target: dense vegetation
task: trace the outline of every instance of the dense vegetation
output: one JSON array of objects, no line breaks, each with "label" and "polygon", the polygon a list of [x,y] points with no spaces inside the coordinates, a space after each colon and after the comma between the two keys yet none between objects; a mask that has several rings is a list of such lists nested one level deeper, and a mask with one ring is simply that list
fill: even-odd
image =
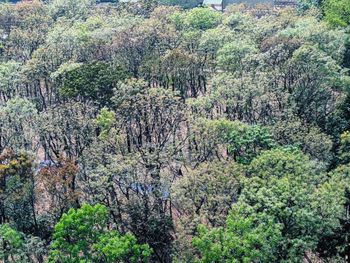
[{"label": "dense vegetation", "polygon": [[350,83],[349,0],[301,1],[296,9],[248,9],[244,6],[230,6],[223,14],[205,7],[189,8],[190,1],[163,1],[164,6],[152,0],[144,0],[137,3],[98,4],[93,0],[53,0],[45,2],[34,0],[12,4],[0,3],[0,259],[4,263],[50,262],[58,263],[171,262],[350,262]]}]

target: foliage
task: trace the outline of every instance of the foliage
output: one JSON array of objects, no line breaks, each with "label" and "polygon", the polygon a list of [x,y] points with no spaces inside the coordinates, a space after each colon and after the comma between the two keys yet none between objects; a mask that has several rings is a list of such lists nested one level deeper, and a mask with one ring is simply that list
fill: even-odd
[{"label": "foliage", "polygon": [[199,7],[201,8],[195,8],[191,10],[184,14],[180,14],[180,13],[174,15],[173,19],[177,22],[183,24],[184,27],[190,30],[205,30],[210,29],[215,27],[220,23],[221,17],[220,13],[218,13],[208,8]]},{"label": "foliage", "polygon": [[339,152],[339,158],[341,163],[346,164],[350,163],[350,133],[347,131],[345,131],[345,132],[341,134]]},{"label": "foliage", "polygon": [[105,105],[109,103],[109,101],[113,94],[113,88],[115,88],[117,83],[125,78],[128,75],[120,67],[114,68],[112,66],[102,62],[97,62],[81,66],[64,72],[62,77],[63,79],[63,86],[60,90],[61,94],[68,97],[75,97],[80,96],[85,99],[92,100],[101,105]]},{"label": "foliage", "polygon": [[233,42],[234,43],[229,43],[223,46],[218,52],[218,63],[221,67],[233,72],[238,71],[242,71],[244,66],[245,66],[250,63],[249,61],[251,60],[251,56],[253,56],[256,51],[255,47],[249,44],[245,43]]},{"label": "foliage", "polygon": [[320,3],[323,1],[317,0],[299,0],[298,3],[298,8],[303,11],[308,10],[312,8],[320,8]]},{"label": "foliage", "polygon": [[32,150],[35,148],[35,144],[34,139],[36,131],[36,127],[34,127],[34,123],[36,123],[37,117],[37,110],[34,104],[27,99],[19,98],[17,97],[9,100],[1,107],[0,105],[0,117],[2,124],[2,128],[0,131],[1,140],[0,143],[0,148],[3,152],[4,149],[15,149]]},{"label": "foliage", "polygon": [[[299,118],[295,117],[291,117],[290,119],[278,121],[270,128],[271,133],[272,133],[278,142],[282,145],[293,145],[300,148],[303,152],[309,154],[313,158],[325,163],[329,163],[333,158],[332,148],[335,147],[331,137],[316,127],[311,125],[303,124]],[[324,143],[319,144],[320,140]]]},{"label": "foliage", "polygon": [[178,236],[175,249],[178,253],[177,258],[183,260],[193,258],[194,254],[194,249],[191,244],[190,238],[196,231],[198,224],[204,224],[210,227],[216,227],[223,226],[229,211],[233,203],[237,201],[241,188],[241,180],[243,176],[243,167],[232,162],[226,161],[213,161],[211,162],[201,163],[198,167],[186,170],[181,178],[172,186],[171,191],[172,201],[181,215],[176,221],[177,234]]},{"label": "foliage", "polygon": [[347,0],[339,0],[341,1],[333,0],[327,0],[323,3],[325,15],[325,19],[331,24],[334,26],[340,26],[345,27],[349,25],[350,23],[350,2]]},{"label": "foliage", "polygon": [[131,260],[131,262],[138,262],[141,258],[145,259],[150,256],[151,251],[147,245],[138,245],[134,236],[130,234],[122,236],[117,231],[111,231],[107,230],[108,212],[105,206],[99,205],[92,206],[85,203],[81,208],[76,210],[72,209],[65,213],[55,227],[55,229],[51,246],[49,262],[81,262],[81,260],[88,262],[123,262],[123,260]]},{"label": "foliage", "polygon": [[0,258],[5,262],[19,262],[23,263],[28,262],[42,262],[43,258],[45,254],[44,244],[39,238],[31,236],[26,236],[22,233],[17,231],[13,228],[6,224],[2,224],[0,227],[0,246],[1,244],[0,253]]},{"label": "foliage", "polygon": [[115,125],[115,113],[112,111],[110,111],[106,108],[102,108],[100,111],[99,115],[97,116],[96,121],[97,125],[100,127],[101,131],[101,137],[104,138],[107,136],[113,125],[114,123]]},{"label": "foliage", "polygon": [[96,3],[96,1],[92,0],[81,0],[77,1],[71,0],[51,0],[49,6],[49,10],[51,15],[54,19],[58,19],[59,17],[76,18],[74,19],[84,18],[88,15],[89,11]]},{"label": "foliage", "polygon": [[[227,154],[234,160],[240,163],[247,164],[263,150],[273,148],[276,144],[274,140],[266,128],[255,125],[248,125],[239,121],[231,121],[223,119],[213,120],[201,119],[195,124],[195,128],[199,130],[199,136],[206,138],[204,139],[200,139],[206,142],[204,151],[208,151],[221,150],[216,148],[221,144],[227,148]],[[211,152],[202,152],[208,158]],[[214,149],[210,149],[212,144]],[[221,153],[214,153],[217,155]],[[194,137],[195,141],[196,137]]]},{"label": "foliage", "polygon": [[22,237],[17,231],[13,229],[8,225],[5,224],[0,226],[0,233],[1,247],[2,247],[0,256],[4,262],[7,262],[10,257],[11,257],[14,261],[17,257],[19,261],[23,261],[23,242]]},{"label": "foliage", "polygon": [[296,8],[272,8],[260,5],[253,8],[243,4],[228,6],[222,13],[201,5],[201,1],[164,0],[116,1],[71,0],[0,2],[0,228],[10,246],[0,248],[4,261],[42,263],[50,257],[50,262],[236,262],[342,262],[349,253],[349,137],[350,103],[348,0],[299,0]]},{"label": "foliage", "polygon": [[324,176],[322,169],[302,154],[296,150],[290,149],[276,149],[262,154],[252,162],[248,171],[250,175],[247,181],[239,201],[247,205],[246,210],[255,213],[265,212],[274,218],[275,223],[281,226],[282,238],[283,238],[279,244],[278,260],[297,260],[303,257],[306,252],[315,248],[318,240],[325,234],[333,231],[339,224],[339,217],[342,212],[342,207],[343,199],[342,193],[337,192],[337,187],[332,187]]},{"label": "foliage", "polygon": [[163,0],[159,1],[161,4],[170,5],[177,5],[186,8],[191,8],[195,7],[200,4],[200,1],[196,0],[166,0]]},{"label": "foliage", "polygon": [[253,262],[257,261],[262,262],[274,262],[276,259],[276,249],[281,238],[281,232],[278,226],[274,224],[272,219],[264,213],[260,214],[246,215],[242,208],[237,207],[231,211],[227,219],[225,228],[218,228],[210,230],[206,229],[205,226],[200,226],[198,236],[193,239],[193,242],[200,252],[200,259],[196,262]]},{"label": "foliage", "polygon": [[0,178],[1,182],[0,187],[0,219],[2,224],[6,222],[10,221],[15,225],[17,229],[25,233],[37,233],[39,229],[36,219],[36,214],[34,213],[34,204],[35,198],[33,176],[34,178],[33,163],[31,157],[25,153],[21,153],[17,154],[10,151],[6,151],[0,157]]},{"label": "foliage", "polygon": [[198,223],[205,223],[211,226],[220,226],[224,224],[226,217],[231,206],[237,199],[241,188],[240,181],[243,175],[242,167],[236,163],[215,161],[201,164],[196,168],[187,171],[185,175],[177,181],[172,190],[173,196],[173,201],[181,211],[186,214],[180,220],[188,231],[193,231]]},{"label": "foliage", "polygon": [[[52,163],[43,166],[40,170],[37,177],[41,184],[39,188],[42,192],[46,194],[45,200],[48,205],[48,209],[42,209],[46,212],[53,217],[53,222],[55,222],[61,217],[63,213],[67,212],[70,208],[74,208],[79,206],[79,197],[81,193],[77,186],[77,176],[79,168],[74,160],[68,160],[62,157]],[[45,198],[41,196],[40,198]]]}]

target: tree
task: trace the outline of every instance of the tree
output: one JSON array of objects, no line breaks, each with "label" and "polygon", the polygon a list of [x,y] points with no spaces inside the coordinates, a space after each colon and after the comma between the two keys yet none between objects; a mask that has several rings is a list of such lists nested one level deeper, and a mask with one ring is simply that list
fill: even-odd
[{"label": "tree", "polygon": [[0,227],[0,259],[2,259],[4,263],[16,262],[25,263],[29,262],[33,263],[37,262],[41,263],[44,262],[43,257],[46,254],[44,242],[37,237],[31,236],[27,236],[11,227],[10,225],[6,224],[2,224]]},{"label": "tree", "polygon": [[[8,225],[6,224],[2,224],[4,225],[0,225],[0,254],[1,258],[5,263],[9,262],[24,262],[24,255],[23,246],[24,248],[22,237],[19,232],[13,229]],[[11,261],[10,260],[11,257]]]},{"label": "tree", "polygon": [[70,209],[68,213],[64,214],[58,223],[56,224],[50,251],[49,262],[79,262],[83,261],[88,262],[103,262],[107,263],[118,262],[124,262],[124,260],[129,260],[132,262],[138,262],[141,260],[147,260],[151,253],[151,250],[148,245],[138,245],[135,237],[131,234],[121,235],[116,231],[108,230],[108,212],[106,207],[98,204],[94,206],[85,204],[79,209]]},{"label": "tree", "polygon": [[33,53],[40,45],[44,43],[47,32],[51,23],[51,19],[48,14],[47,9],[43,2],[38,0],[33,1],[22,1],[14,6],[13,19],[14,22],[9,31],[8,37],[6,40],[6,45],[8,45],[8,56],[13,59],[21,62],[29,60],[33,54]]},{"label": "tree", "polygon": [[[162,178],[171,165],[171,160],[176,160],[181,154],[180,149],[184,140],[180,131],[186,119],[185,106],[181,101],[177,94],[162,88],[151,88],[142,80],[131,79],[126,83],[122,83],[115,91],[113,99],[117,119],[124,137],[123,144],[126,152],[121,160],[127,160],[131,157],[140,164],[138,172],[127,187],[132,187],[136,194],[136,198],[130,198],[128,192],[124,190],[124,194],[129,200],[128,204],[132,229],[139,240],[146,242],[155,250],[154,256],[161,261],[168,261],[171,257],[171,245],[173,228],[171,206],[166,193],[170,191],[165,184],[171,178]],[[159,236],[158,231],[162,231],[162,236]]]},{"label": "tree", "polygon": [[241,189],[241,181],[244,174],[241,165],[228,161],[214,161],[210,162],[203,162],[196,167],[183,169],[183,175],[175,181],[171,188],[171,197],[175,215],[174,222],[177,238],[175,242],[175,255],[178,260],[188,260],[194,256],[194,249],[190,241],[193,236],[197,233],[197,228],[198,224],[203,224],[209,227],[220,227],[225,225],[226,218],[231,207],[237,200]]},{"label": "tree", "polygon": [[19,153],[17,154],[11,151],[5,151],[0,157],[0,223],[3,224],[9,222],[16,226],[16,229],[27,234],[39,234],[39,226],[37,220],[37,213],[35,209],[35,200],[34,183],[35,185],[33,163],[32,159],[27,153]]},{"label": "tree", "polygon": [[[324,162],[328,164],[333,161],[334,155],[332,151],[334,144],[331,136],[321,131],[321,129],[312,125],[307,124],[303,123],[301,119],[291,115],[289,119],[283,120],[278,121],[272,125],[269,129],[276,139],[281,145],[293,145],[298,147],[305,153],[310,155],[312,159],[316,159],[320,161]],[[322,140],[322,144],[318,143]]]},{"label": "tree", "polygon": [[198,236],[193,239],[193,244],[199,251],[199,258],[198,262],[208,263],[231,262],[276,262],[277,254],[276,248],[281,240],[281,233],[279,225],[275,224],[272,218],[263,213],[259,214],[245,214],[245,207],[234,207],[230,213],[227,219],[225,228],[216,228],[208,230],[204,225],[200,226]]},{"label": "tree", "polygon": [[348,240],[350,236],[350,223],[349,210],[350,204],[349,181],[350,169],[345,165],[341,165],[329,173],[329,182],[326,183],[320,191],[321,195],[327,193],[328,200],[334,202],[333,206],[323,207],[334,213],[335,208],[340,212],[336,213],[337,216],[338,224],[334,224],[333,231],[328,231],[323,234],[317,245],[316,251],[320,254],[322,258],[331,259],[339,259],[348,262],[350,258],[350,249]]},{"label": "tree", "polygon": [[218,52],[218,59],[217,57],[218,64],[221,68],[225,69],[230,72],[236,72],[241,75],[244,68],[248,69],[250,64],[253,62],[252,57],[256,54],[257,50],[252,44],[244,42],[241,43],[237,42],[228,43],[223,46]]},{"label": "tree", "polygon": [[[208,7],[197,6],[197,1],[167,0],[144,0],[127,2],[84,0],[33,0],[0,4],[0,223],[6,224],[19,233],[22,252],[12,252],[15,261],[43,261],[48,255],[44,250],[41,258],[28,251],[41,251],[35,240],[42,237],[45,251],[52,239],[57,246],[51,250],[51,262],[70,261],[67,257],[74,256],[76,261],[105,262],[145,260],[138,242],[149,245],[153,253],[147,257],[150,261],[163,263],[199,261],[298,262],[305,260],[334,261],[349,255],[349,203],[348,184],[349,148],[350,93],[347,0],[299,0],[297,9],[269,10],[259,7],[253,10],[244,5],[232,5],[220,13]],[[103,205],[107,211],[97,223],[91,211],[86,221],[79,208],[85,203]],[[59,223],[57,238],[51,234],[60,217],[64,223]],[[322,4],[321,11],[308,7]],[[191,243],[196,235],[198,243]],[[69,236],[69,230],[77,237]]]},{"label": "tree", "polygon": [[56,20],[60,17],[65,17],[69,19],[84,19],[88,16],[91,9],[96,5],[96,1],[94,0],[81,0],[77,1],[71,0],[51,0],[49,6],[48,6],[51,16],[54,20]]},{"label": "tree", "polygon": [[5,105],[0,106],[0,119],[2,124],[0,128],[0,150],[2,151],[6,149],[21,150],[33,151],[37,146],[35,142],[36,132],[37,114],[37,110],[35,106],[32,102],[27,99],[19,98],[14,98],[7,101]]},{"label": "tree", "polygon": [[298,8],[303,11],[307,11],[311,9],[316,9],[318,10],[321,6],[322,0],[302,0],[298,1]]},{"label": "tree", "polygon": [[237,201],[239,193],[241,189],[240,181],[243,175],[242,167],[238,164],[231,162],[221,161],[223,162],[215,161],[214,162],[202,163],[197,167],[193,169],[189,169],[173,186],[173,201],[179,211],[182,215],[180,219],[189,231],[193,230],[198,223],[204,223],[209,226],[222,226],[224,223],[229,210],[233,204]]},{"label": "tree", "polygon": [[198,237],[194,238],[194,245],[199,249],[201,262],[225,262],[232,259],[242,262],[251,262],[256,259],[262,262],[298,262],[303,258],[308,258],[306,252],[316,250],[322,240],[337,232],[340,225],[344,202],[344,192],[339,192],[343,184],[337,180],[329,180],[320,173],[319,168],[298,151],[289,149],[276,149],[263,153],[252,162],[247,171],[247,178],[243,180],[243,190],[227,219],[227,226],[223,228],[215,228],[209,231],[201,226]]},{"label": "tree", "polygon": [[183,24],[184,27],[191,30],[205,30],[216,27],[220,23],[222,16],[221,14],[212,10],[208,8],[204,8],[200,7],[201,8],[195,8],[186,12],[185,14],[175,14],[173,19]]},{"label": "tree", "polygon": [[325,18],[331,25],[336,26],[347,27],[350,23],[350,4],[349,0],[326,0],[324,1],[323,2],[323,10],[325,14]]},{"label": "tree", "polygon": [[170,14],[177,11],[177,8],[172,7],[166,8],[158,7],[152,12],[149,19],[146,19],[138,17],[127,17],[127,20],[122,22],[126,24],[120,28],[121,32],[113,38],[113,43],[112,47],[115,54],[115,60],[121,62],[134,78],[142,78],[154,86],[163,86],[166,80],[160,72],[159,64],[162,57],[166,55],[168,51],[172,50],[177,45],[176,40],[178,37],[173,25],[169,23],[169,18]]},{"label": "tree", "polygon": [[19,84],[20,74],[19,75],[20,67],[20,63],[13,61],[6,61],[8,62],[1,63],[0,66],[0,75],[1,81],[0,90],[2,98],[6,101],[12,98]]},{"label": "tree", "polygon": [[45,153],[45,159],[52,160],[58,159],[63,155],[69,159],[73,159],[79,157],[87,146],[92,142],[95,129],[95,125],[94,118],[97,111],[95,106],[87,103],[73,102],[68,102],[59,106],[51,106],[41,113],[37,126],[40,136],[40,142],[44,149]]},{"label": "tree", "polygon": [[205,161],[218,157],[219,159],[224,158],[230,158],[239,163],[247,164],[263,150],[271,149],[277,145],[267,129],[259,125],[251,125],[238,121],[232,121],[225,119],[212,120],[208,119],[199,119],[193,124],[192,141],[190,147],[192,157],[196,157],[200,161]]},{"label": "tree", "polygon": [[79,206],[79,198],[81,195],[81,190],[79,190],[77,176],[79,169],[76,161],[67,159],[62,157],[57,160],[45,162],[42,164],[38,173],[38,181],[42,182],[37,188],[41,190],[40,193],[44,193],[45,196],[38,194],[41,199],[45,200],[47,208],[42,208],[41,214],[47,213],[51,218],[51,222],[55,223],[59,220],[61,216],[71,208],[75,208]]},{"label": "tree", "polygon": [[128,74],[120,67],[114,67],[103,62],[93,62],[91,63],[74,68],[61,74],[63,79],[62,82],[62,86],[60,89],[60,93],[65,97],[81,97],[85,100],[89,100],[93,101],[101,106],[110,105],[110,100],[113,95],[113,90],[116,86],[118,82],[124,80]]},{"label": "tree", "polygon": [[345,131],[345,132],[341,134],[340,141],[340,146],[338,151],[338,155],[339,161],[341,164],[346,164],[350,163],[350,133],[347,131]]},{"label": "tree", "polygon": [[189,0],[191,1],[185,0],[161,0],[159,1],[161,4],[168,5],[175,5],[180,6],[186,8],[192,8],[197,6],[202,3],[200,2],[202,1],[194,0]]},{"label": "tree", "polygon": [[319,240],[328,233],[332,233],[339,225],[339,219],[342,212],[343,200],[343,195],[337,191],[339,187],[327,181],[323,171],[318,166],[299,151],[291,149],[274,149],[276,150],[266,151],[252,162],[248,170],[248,178],[244,185],[242,193],[239,199],[239,203],[243,203],[246,207],[246,211],[253,214],[265,213],[272,217],[275,223],[281,226],[282,240],[278,243],[277,262],[284,260],[297,261],[304,257],[307,257],[306,252],[315,249]]},{"label": "tree", "polygon": [[116,121],[115,114],[113,111],[110,111],[105,107],[101,109],[96,119],[96,122],[101,131],[100,137],[103,138],[107,138],[108,135]]}]

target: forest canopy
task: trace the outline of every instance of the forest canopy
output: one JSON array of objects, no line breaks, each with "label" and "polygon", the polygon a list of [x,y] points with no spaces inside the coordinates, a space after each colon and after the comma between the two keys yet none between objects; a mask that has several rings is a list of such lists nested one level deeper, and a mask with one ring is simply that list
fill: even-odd
[{"label": "forest canopy", "polygon": [[350,0],[297,1],[292,7],[276,8],[266,5],[230,5],[220,12],[197,1],[151,0],[128,1],[62,0],[0,2],[0,263],[43,263],[186,262],[190,263],[255,262],[350,262],[350,74]]}]

